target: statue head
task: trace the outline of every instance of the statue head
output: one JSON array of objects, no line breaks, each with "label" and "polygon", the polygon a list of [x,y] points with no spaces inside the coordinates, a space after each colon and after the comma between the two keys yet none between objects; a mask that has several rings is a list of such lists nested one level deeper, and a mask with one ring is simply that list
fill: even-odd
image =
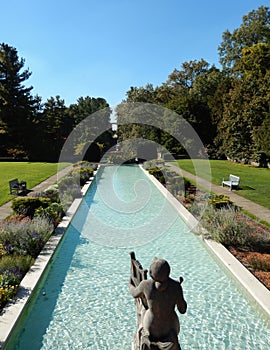
[{"label": "statue head", "polygon": [[163,259],[155,258],[154,258],[150,266],[149,273],[152,278],[154,281],[162,283],[168,280],[170,272],[170,267],[167,261]]}]

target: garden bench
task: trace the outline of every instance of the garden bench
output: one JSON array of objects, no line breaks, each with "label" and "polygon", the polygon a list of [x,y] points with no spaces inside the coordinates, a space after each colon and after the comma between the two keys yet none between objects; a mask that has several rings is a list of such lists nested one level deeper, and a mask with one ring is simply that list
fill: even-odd
[{"label": "garden bench", "polygon": [[26,182],[24,181],[19,182],[17,178],[15,179],[14,179],[10,181],[9,180],[10,194],[16,193],[17,194],[21,191],[25,191],[26,189]]},{"label": "garden bench", "polygon": [[225,186],[223,185],[231,187],[230,188],[231,191],[234,186],[237,190],[240,182],[240,177],[230,174],[229,179],[230,180],[224,180],[224,179],[223,177],[222,183],[222,187],[223,187]]}]

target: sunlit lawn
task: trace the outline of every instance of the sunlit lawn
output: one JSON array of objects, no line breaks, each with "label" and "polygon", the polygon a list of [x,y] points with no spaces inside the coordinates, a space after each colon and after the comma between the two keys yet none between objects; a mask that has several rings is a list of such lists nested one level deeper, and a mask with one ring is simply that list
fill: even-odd
[{"label": "sunlit lawn", "polygon": [[[9,181],[16,178],[20,181],[27,181],[27,188],[30,189],[43,181],[54,174],[58,171],[58,163],[47,163],[25,162],[0,162],[0,205],[4,204],[14,198],[14,196],[9,194],[10,193],[9,186]],[[61,168],[67,167],[68,163],[61,164]]]},{"label": "sunlit lawn", "polygon": [[[227,161],[217,160],[210,160],[210,167],[206,166],[208,161],[204,160],[196,160],[196,167],[197,171],[195,173],[193,161],[187,159],[179,160],[177,162],[181,168],[205,179],[209,180],[216,185],[221,185],[222,178],[228,179],[229,175],[232,174],[240,177],[240,188],[236,193],[259,204],[270,209],[270,169],[262,168],[246,165],[239,164]],[[211,174],[209,173],[209,169],[211,170]]]}]

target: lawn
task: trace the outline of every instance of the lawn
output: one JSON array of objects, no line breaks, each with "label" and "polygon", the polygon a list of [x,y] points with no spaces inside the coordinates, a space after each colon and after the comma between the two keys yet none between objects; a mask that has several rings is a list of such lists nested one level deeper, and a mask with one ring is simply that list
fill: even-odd
[{"label": "lawn", "polygon": [[[27,181],[27,188],[30,189],[43,181],[54,174],[58,171],[58,163],[51,163],[29,162],[0,162],[0,206],[14,198],[14,196],[9,194],[10,193],[9,186],[9,181],[17,177],[19,181]],[[68,163],[61,164],[61,168],[67,167]]]},{"label": "lawn", "polygon": [[[228,179],[229,175],[233,174],[240,177],[240,188],[236,193],[263,206],[270,209],[270,169],[262,168],[246,165],[239,164],[227,161],[217,160],[210,160],[210,167],[206,166],[208,161],[204,160],[196,160],[197,175],[207,180],[211,179],[211,182],[216,185],[221,185],[222,178]],[[192,161],[188,159],[176,161],[181,168],[193,174],[195,174],[194,166]],[[212,171],[210,175],[209,169]]]}]

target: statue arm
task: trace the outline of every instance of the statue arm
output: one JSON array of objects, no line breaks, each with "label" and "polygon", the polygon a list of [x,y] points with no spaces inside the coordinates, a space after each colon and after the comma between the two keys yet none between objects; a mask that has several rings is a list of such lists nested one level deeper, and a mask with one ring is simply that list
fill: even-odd
[{"label": "statue arm", "polygon": [[138,298],[143,296],[144,288],[144,281],[141,281],[139,285],[136,288],[131,282],[131,280],[129,284],[129,289],[131,294],[134,298]]},{"label": "statue arm", "polygon": [[185,300],[183,295],[183,291],[181,285],[179,285],[180,289],[178,294],[177,303],[177,307],[180,313],[183,314],[186,312],[187,308],[187,304]]}]

